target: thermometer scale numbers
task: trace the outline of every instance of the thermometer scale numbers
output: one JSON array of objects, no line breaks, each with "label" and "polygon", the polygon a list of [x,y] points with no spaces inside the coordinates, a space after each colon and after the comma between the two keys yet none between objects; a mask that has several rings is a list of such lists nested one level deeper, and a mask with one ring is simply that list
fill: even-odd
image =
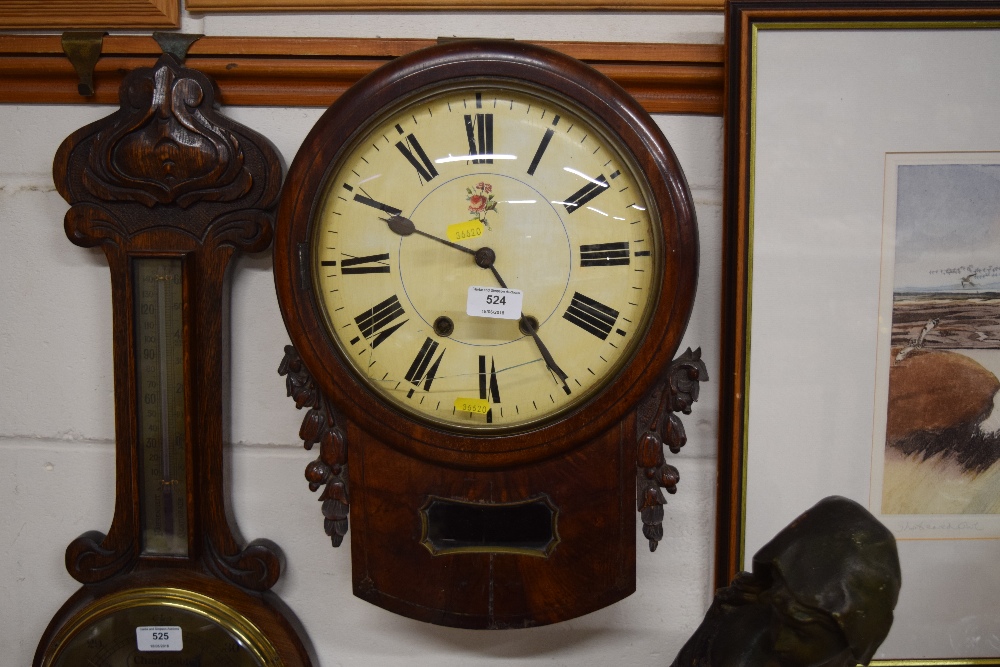
[{"label": "thermometer scale numbers", "polygon": [[152,555],[187,556],[187,492],[186,485],[183,343],[183,308],[182,261],[176,258],[138,258],[133,261],[136,295],[135,301],[136,361],[138,388],[138,424],[141,443],[140,486],[143,545],[144,553]]}]

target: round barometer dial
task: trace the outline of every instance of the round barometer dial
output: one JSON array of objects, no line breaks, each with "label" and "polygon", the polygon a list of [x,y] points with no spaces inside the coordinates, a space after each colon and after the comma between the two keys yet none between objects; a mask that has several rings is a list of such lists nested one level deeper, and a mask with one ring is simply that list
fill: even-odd
[{"label": "round barometer dial", "polygon": [[587,114],[567,101],[518,86],[483,81],[451,86],[417,95],[376,120],[358,136],[326,178],[320,206],[316,210],[310,251],[312,282],[329,334],[362,382],[397,408],[448,428],[479,430],[517,428],[553,417],[584,401],[614,376],[628,359],[658,297],[663,242],[640,175],[617,143]]},{"label": "round barometer dial", "polygon": [[64,627],[48,647],[40,662],[40,667],[75,667],[81,665],[116,667],[126,665],[214,665],[220,667],[270,667],[282,664],[272,644],[252,622],[229,606],[205,595],[182,589],[156,587],[126,590],[101,599],[87,606]]}]

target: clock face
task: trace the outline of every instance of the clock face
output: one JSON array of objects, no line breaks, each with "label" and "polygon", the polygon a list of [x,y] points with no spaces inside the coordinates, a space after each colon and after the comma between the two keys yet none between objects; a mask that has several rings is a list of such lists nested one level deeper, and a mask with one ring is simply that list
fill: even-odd
[{"label": "clock face", "polygon": [[312,289],[330,336],[356,377],[395,408],[444,429],[488,433],[531,428],[586,403],[622,370],[641,341],[657,302],[663,274],[664,243],[659,218],[642,173],[612,133],[575,103],[524,84],[469,80],[415,94],[378,116],[354,136],[326,174],[312,217],[309,248]]}]

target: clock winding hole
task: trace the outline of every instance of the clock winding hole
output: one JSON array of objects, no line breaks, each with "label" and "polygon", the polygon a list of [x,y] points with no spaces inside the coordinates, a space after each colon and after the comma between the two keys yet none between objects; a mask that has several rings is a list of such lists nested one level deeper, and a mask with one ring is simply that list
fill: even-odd
[{"label": "clock winding hole", "polygon": [[453,320],[446,316],[440,316],[433,322],[433,328],[436,335],[443,337],[448,337],[453,333],[455,328]]},{"label": "clock winding hole", "polygon": [[520,332],[525,335],[532,335],[532,333],[537,331],[539,327],[539,322],[535,317],[527,315],[523,315],[518,322],[518,327]]}]

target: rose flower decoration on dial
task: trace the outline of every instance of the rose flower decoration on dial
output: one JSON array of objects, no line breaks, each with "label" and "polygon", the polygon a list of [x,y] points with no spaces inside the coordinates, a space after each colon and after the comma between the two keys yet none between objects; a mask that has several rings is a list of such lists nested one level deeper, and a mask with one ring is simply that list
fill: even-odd
[{"label": "rose flower decoration on dial", "polygon": [[313,228],[312,279],[331,335],[360,378],[397,407],[417,417],[455,429],[498,430],[521,427],[558,415],[589,397],[617,372],[640,338],[658,295],[662,235],[649,216],[648,196],[633,167],[597,123],[558,100],[510,85],[500,88],[479,84],[430,92],[389,113],[352,148],[328,179]]}]

